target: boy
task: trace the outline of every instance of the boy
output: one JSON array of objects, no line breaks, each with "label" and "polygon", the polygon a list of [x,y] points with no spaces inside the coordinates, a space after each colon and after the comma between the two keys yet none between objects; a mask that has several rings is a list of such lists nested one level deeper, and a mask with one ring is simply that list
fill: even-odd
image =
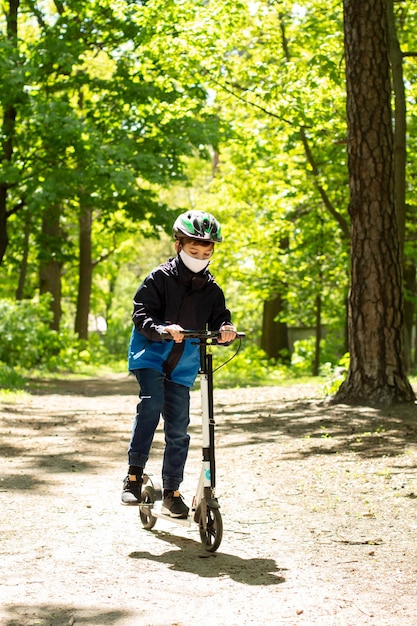
[{"label": "boy", "polygon": [[[128,505],[138,505],[141,499],[142,477],[160,415],[164,417],[165,446],[162,469],[163,492],[162,513],[177,518],[187,518],[189,510],[178,490],[182,480],[190,439],[187,431],[189,423],[189,393],[199,370],[199,347],[195,341],[183,338],[180,330],[221,330],[220,343],[229,343],[236,338],[236,330],[232,324],[230,311],[226,308],[224,294],[207,268],[216,243],[222,241],[220,224],[210,213],[192,210],[182,214],[174,221],[173,232],[177,255],[151,272],[136,292],[132,319],[134,324],[129,347],[129,370],[135,374],[140,388],[138,405],[128,452],[129,469],[123,484],[122,503]],[[172,336],[173,341],[166,341],[160,337],[165,331]]]}]

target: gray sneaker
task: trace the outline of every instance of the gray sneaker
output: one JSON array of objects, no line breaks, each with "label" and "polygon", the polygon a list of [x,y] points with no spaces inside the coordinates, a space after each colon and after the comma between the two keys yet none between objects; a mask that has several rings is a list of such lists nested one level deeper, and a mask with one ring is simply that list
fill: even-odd
[{"label": "gray sneaker", "polygon": [[188,517],[189,508],[185,503],[179,491],[169,491],[165,493],[161,508],[162,514],[167,515],[171,517],[185,519]]},{"label": "gray sneaker", "polygon": [[134,506],[139,504],[141,500],[142,481],[142,477],[137,476],[127,475],[123,482],[123,489],[121,499],[122,504]]}]

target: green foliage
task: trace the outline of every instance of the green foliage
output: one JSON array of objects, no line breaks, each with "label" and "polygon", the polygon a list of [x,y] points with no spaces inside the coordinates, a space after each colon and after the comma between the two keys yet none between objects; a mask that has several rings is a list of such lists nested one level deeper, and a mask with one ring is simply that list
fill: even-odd
[{"label": "green foliage", "polygon": [[[16,110],[11,156],[1,161],[0,180],[7,188],[9,250],[0,269],[2,296],[13,298],[21,281],[23,297],[32,298],[39,284],[39,267],[51,260],[61,265],[63,317],[59,336],[50,330],[48,306],[35,310],[33,328],[26,328],[24,308],[36,306],[33,301],[16,309],[18,321],[10,319],[9,330],[16,338],[14,345],[0,352],[15,362],[26,359],[33,367],[76,369],[125,359],[130,331],[131,299],[142,277],[172,252],[168,237],[175,214],[189,207],[210,210],[222,221],[225,243],[217,246],[212,266],[214,275],[224,289],[237,327],[247,332],[253,345],[261,336],[263,301],[278,293],[284,302],[279,321],[291,326],[315,326],[318,299],[322,304],[322,325],[343,327],[349,275],[347,222],[348,190],[342,8],[341,2],[276,3],[265,0],[257,2],[152,0],[138,3],[105,0],[87,2],[29,3],[18,11],[18,39],[0,41],[0,111],[11,104]],[[416,124],[416,66],[411,53],[416,47],[416,10],[411,1],[395,5],[404,53],[404,74],[408,95],[408,196],[409,218],[405,256],[414,264],[416,257],[415,234]],[[107,319],[107,332],[101,336],[92,334],[88,344],[79,344],[72,333],[79,274],[79,215],[81,206],[93,207],[91,314]],[[237,358],[217,373],[221,379],[264,381],[280,379],[281,373],[254,347],[245,346]],[[312,371],[312,343],[296,346],[291,369],[298,375]],[[322,364],[338,362],[341,347],[327,338],[322,345]],[[42,224],[56,206],[61,231],[48,239]],[[0,23],[1,34],[6,35],[7,2]]]},{"label": "green foliage", "polygon": [[304,367],[289,367],[268,359],[264,351],[252,344],[248,344],[247,339],[245,344],[235,356],[237,348],[236,342],[227,348],[220,347],[215,349],[213,357],[214,376],[215,386],[224,388],[235,387],[248,387],[282,385],[289,381],[309,375],[311,370],[311,364],[308,360]]},{"label": "green foliage", "polygon": [[0,301],[0,361],[10,366],[19,366],[28,370],[48,361],[59,349],[59,340],[57,334],[49,329],[50,315],[48,302],[50,298],[43,298],[36,301],[26,301],[16,302],[4,299]]},{"label": "green foliage", "polygon": [[[112,362],[116,362],[126,360],[126,355],[127,355],[130,336],[132,327],[130,323],[123,325],[117,325],[113,323],[108,326],[107,330],[100,339],[103,348]],[[91,342],[91,334],[89,340]]]},{"label": "green foliage", "polygon": [[[294,349],[291,358],[291,371],[294,376],[312,375],[313,366],[315,355],[315,341],[314,336],[310,338],[296,341],[294,344]],[[331,334],[329,337],[321,340],[320,345],[320,363],[319,372],[322,377],[327,377],[337,368],[340,370],[345,364],[345,356],[339,357],[341,346],[336,346]]]},{"label": "green foliage", "polygon": [[24,388],[26,384],[26,379],[24,375],[22,375],[18,369],[5,364],[5,363],[0,362],[0,390],[20,390]]},{"label": "green foliage", "polygon": [[[0,347],[0,386],[11,389],[24,388],[25,377],[53,372],[96,373],[105,366],[114,371],[126,368],[126,356],[131,327],[131,322],[125,325],[115,323],[102,335],[98,333],[91,333],[88,343],[79,341],[74,334],[67,331],[57,333],[49,328],[50,319],[49,298],[43,297],[32,301],[14,302],[7,300],[0,300],[0,332],[2,339]],[[295,364],[289,368],[268,360],[264,352],[246,339],[239,351],[237,343],[227,347],[217,347],[212,355],[215,371],[215,383],[217,387],[241,387],[265,385],[267,386],[283,384],[287,381],[308,374],[311,370],[311,353],[300,343]]]},{"label": "green foliage", "polygon": [[323,388],[323,393],[327,396],[332,396],[336,393],[340,386],[346,378],[346,374],[349,368],[350,355],[347,352],[339,361],[336,366],[333,366],[329,363],[325,363],[321,370],[321,374],[327,380]]},{"label": "green foliage", "polygon": [[68,330],[62,330],[59,334],[50,328],[51,314],[49,305],[50,297],[46,295],[29,301],[15,301],[4,299],[0,300],[0,360],[6,367],[28,374],[34,369],[46,371],[75,371],[89,364],[107,363],[109,356],[99,336],[93,334],[88,343],[79,341],[73,333]]},{"label": "green foliage", "polygon": [[[70,279],[78,267],[78,221],[80,209],[94,207],[93,252],[97,253],[93,261],[95,267],[135,231],[136,235],[158,235],[173,222],[169,210],[160,199],[160,188],[184,177],[184,155],[194,152],[207,157],[206,144],[217,141],[218,123],[216,112],[206,107],[206,89],[174,61],[166,58],[176,35],[170,23],[161,21],[159,12],[149,6],[95,0],[88,3],[63,3],[36,7],[16,8],[19,37],[0,46],[1,85],[0,112],[4,114],[6,106],[14,106],[11,125],[3,128],[5,137],[9,132],[12,150],[0,154],[0,178],[8,194],[1,218],[6,217],[9,242],[3,273],[8,275],[8,296],[13,296],[19,280],[24,283],[23,296],[32,298],[40,263],[60,262],[68,282],[64,287],[74,301],[77,282]],[[42,224],[52,206],[58,209],[60,232],[58,238],[46,240]],[[0,30],[6,35],[5,16],[0,19]],[[101,250],[102,236],[111,244]],[[56,241],[65,244],[57,248]]]},{"label": "green foliage", "polygon": [[[245,339],[240,351],[234,357],[237,347],[236,343],[226,348],[216,348],[213,355],[214,376],[215,386],[224,388],[235,387],[277,386],[284,385],[310,378],[313,366],[314,352],[314,345],[313,340],[304,340],[296,342],[290,366],[286,366],[269,359],[263,351]],[[344,355],[341,359],[334,358],[333,362],[325,361],[326,356],[325,341],[323,339],[323,356],[320,371],[320,377],[322,381],[324,393],[328,394],[335,391],[344,379],[348,366],[348,355]]]},{"label": "green foliage", "polygon": [[[220,347],[216,348],[213,358],[214,378],[216,387],[242,387],[273,384],[270,377],[273,371],[264,354],[261,350],[251,345],[243,347],[235,357],[234,355],[238,346],[234,344],[229,347]],[[231,362],[226,362],[231,358]]]},{"label": "green foliage", "polygon": [[301,375],[307,375],[312,373],[315,345],[314,338],[300,340],[295,342],[294,347],[294,351],[291,359],[291,363],[294,370]]}]

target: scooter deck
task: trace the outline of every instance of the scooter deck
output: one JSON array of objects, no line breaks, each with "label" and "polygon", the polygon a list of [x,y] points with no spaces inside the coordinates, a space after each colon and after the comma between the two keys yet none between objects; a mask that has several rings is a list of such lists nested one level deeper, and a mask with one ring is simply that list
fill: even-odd
[{"label": "scooter deck", "polygon": [[192,517],[188,516],[187,518],[179,518],[173,517],[169,515],[164,514],[160,511],[159,511],[154,508],[152,510],[152,516],[161,519],[165,520],[168,522],[174,523],[185,527],[190,527],[193,520]]}]

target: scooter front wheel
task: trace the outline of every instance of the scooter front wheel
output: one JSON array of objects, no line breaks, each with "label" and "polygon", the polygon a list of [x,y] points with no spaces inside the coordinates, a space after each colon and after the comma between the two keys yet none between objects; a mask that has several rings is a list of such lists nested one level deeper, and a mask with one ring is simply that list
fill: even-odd
[{"label": "scooter front wheel", "polygon": [[143,527],[148,530],[152,529],[157,521],[156,517],[152,515],[152,509],[156,498],[155,490],[150,486],[146,486],[142,491],[142,500],[139,506],[139,514]]},{"label": "scooter front wheel", "polygon": [[205,529],[203,519],[200,519],[199,524],[199,529],[201,541],[205,546],[207,551],[211,552],[215,552],[220,545],[223,533],[223,526],[221,514],[218,508],[213,508],[207,507],[206,523],[206,527]]}]

